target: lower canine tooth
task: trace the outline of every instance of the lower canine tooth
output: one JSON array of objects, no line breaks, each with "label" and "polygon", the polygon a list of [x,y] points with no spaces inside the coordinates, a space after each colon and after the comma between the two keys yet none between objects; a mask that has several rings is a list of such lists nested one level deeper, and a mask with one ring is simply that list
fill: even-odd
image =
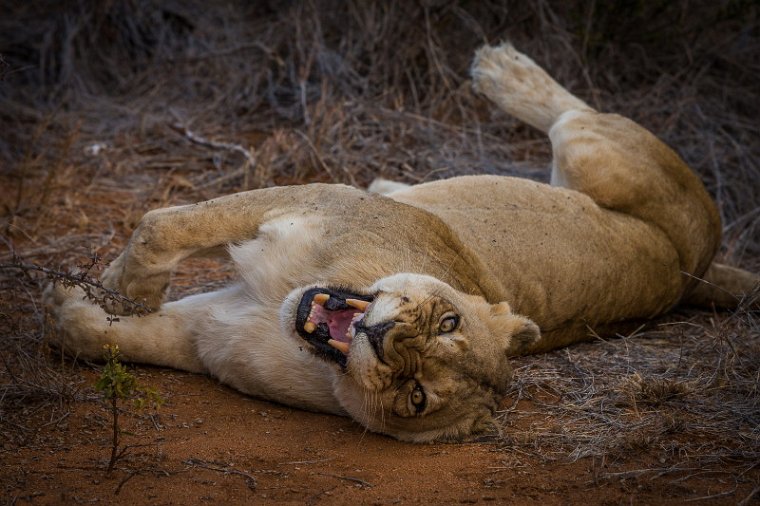
[{"label": "lower canine tooth", "polygon": [[316,326],[313,322],[307,321],[304,325],[304,329],[307,333],[311,334],[312,333],[316,330]]},{"label": "lower canine tooth", "polygon": [[324,305],[329,299],[329,295],[324,293],[318,293],[313,297],[313,301],[318,304],[320,305]]},{"label": "lower canine tooth", "polygon": [[339,341],[333,339],[329,339],[328,344],[339,351],[347,355],[349,350],[349,345],[350,344]]}]

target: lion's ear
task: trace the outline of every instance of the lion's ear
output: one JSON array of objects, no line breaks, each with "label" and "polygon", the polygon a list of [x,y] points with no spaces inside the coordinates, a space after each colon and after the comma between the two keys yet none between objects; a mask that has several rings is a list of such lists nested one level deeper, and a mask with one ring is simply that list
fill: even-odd
[{"label": "lion's ear", "polygon": [[530,352],[532,347],[540,340],[541,336],[539,327],[530,319],[523,317],[516,317],[521,320],[519,330],[514,333],[510,338],[510,344],[507,350],[507,354],[511,356],[525,354]]},{"label": "lion's ear", "polygon": [[490,312],[491,316],[495,317],[501,315],[511,315],[512,313],[511,308],[507,302],[501,302],[496,304],[492,304],[490,307]]},{"label": "lion's ear", "polygon": [[512,313],[509,305],[505,301],[497,304],[492,305],[490,309],[491,320],[490,325],[495,334],[504,336],[507,341],[506,352],[508,356],[521,355],[529,352],[532,346],[540,340],[540,329],[534,322],[525,317]]}]

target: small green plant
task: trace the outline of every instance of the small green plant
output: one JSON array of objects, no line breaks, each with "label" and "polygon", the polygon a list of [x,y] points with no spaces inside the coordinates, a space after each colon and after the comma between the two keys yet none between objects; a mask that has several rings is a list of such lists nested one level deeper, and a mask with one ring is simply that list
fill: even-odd
[{"label": "small green plant", "polygon": [[142,409],[147,406],[151,406],[157,409],[162,405],[164,401],[153,388],[146,388],[139,385],[134,377],[120,361],[120,352],[117,345],[105,345],[105,357],[106,363],[95,385],[96,390],[102,393],[105,400],[109,402],[112,415],[112,438],[111,455],[106,473],[111,473],[118,459],[124,455],[129,446],[125,446],[119,451],[119,438],[121,431],[119,424],[119,402],[131,399],[137,409]]}]

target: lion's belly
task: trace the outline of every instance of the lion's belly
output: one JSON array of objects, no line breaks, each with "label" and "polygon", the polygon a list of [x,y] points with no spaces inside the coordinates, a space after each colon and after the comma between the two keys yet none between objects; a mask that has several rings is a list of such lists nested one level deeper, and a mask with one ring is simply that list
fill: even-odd
[{"label": "lion's belly", "polygon": [[629,216],[600,209],[590,198],[577,192],[522,179],[495,177],[467,177],[412,187],[392,198],[420,207],[439,216],[477,253],[505,288],[505,295],[516,311],[532,318],[545,330],[561,327],[572,321],[585,320],[589,325],[653,316],[670,308],[680,297],[682,283],[676,251],[659,229]]},{"label": "lion's belly", "polygon": [[280,317],[281,303],[292,289],[314,282],[315,273],[304,267],[314,262],[309,258],[316,254],[321,226],[319,220],[300,216],[286,216],[266,223],[255,239],[229,247],[230,254],[244,283],[227,298],[207,308],[210,318],[200,321],[195,329],[198,353],[205,366],[213,376],[243,392],[305,409],[341,414],[345,414],[333,392],[334,371],[332,367],[316,357],[295,337],[282,328]]}]

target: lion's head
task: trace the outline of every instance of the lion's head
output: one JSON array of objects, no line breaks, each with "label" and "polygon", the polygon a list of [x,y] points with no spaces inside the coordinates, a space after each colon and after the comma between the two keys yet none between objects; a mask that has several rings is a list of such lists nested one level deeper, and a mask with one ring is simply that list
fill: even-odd
[{"label": "lion's head", "polygon": [[539,329],[532,321],[512,313],[507,303],[490,304],[481,297],[465,294],[432,277],[414,274],[397,274],[380,280],[367,289],[324,286],[315,286],[294,291],[283,306],[283,321],[289,331],[309,344],[314,353],[335,366],[334,392],[347,413],[371,430],[390,435],[402,440],[419,442],[450,439],[460,439],[494,430],[493,413],[511,378],[508,356],[539,337]]}]

